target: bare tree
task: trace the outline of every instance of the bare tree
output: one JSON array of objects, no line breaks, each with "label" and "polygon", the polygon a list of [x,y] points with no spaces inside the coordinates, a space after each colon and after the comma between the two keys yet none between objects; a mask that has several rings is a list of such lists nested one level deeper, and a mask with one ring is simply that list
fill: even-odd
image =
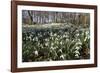
[{"label": "bare tree", "polygon": [[33,24],[33,19],[32,15],[33,17],[32,11],[28,11],[29,16],[30,20],[30,24]]}]

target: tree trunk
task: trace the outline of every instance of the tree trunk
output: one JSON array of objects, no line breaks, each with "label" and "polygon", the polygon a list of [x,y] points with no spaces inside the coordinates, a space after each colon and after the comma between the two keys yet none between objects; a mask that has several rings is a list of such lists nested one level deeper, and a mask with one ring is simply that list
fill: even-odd
[{"label": "tree trunk", "polygon": [[30,11],[28,11],[29,16],[30,20],[30,23],[28,23],[32,25],[33,23],[33,19],[32,15]]}]

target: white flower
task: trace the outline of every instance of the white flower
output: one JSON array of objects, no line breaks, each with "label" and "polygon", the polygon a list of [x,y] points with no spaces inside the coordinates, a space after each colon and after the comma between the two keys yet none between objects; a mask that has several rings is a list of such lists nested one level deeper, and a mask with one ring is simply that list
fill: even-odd
[{"label": "white flower", "polygon": [[36,51],[38,50],[34,51],[35,55],[38,56],[38,51]]},{"label": "white flower", "polygon": [[77,33],[76,36],[79,36],[79,33]]},{"label": "white flower", "polygon": [[55,36],[57,36],[56,32],[54,35]]},{"label": "white flower", "polygon": [[84,32],[86,33],[87,36],[89,33],[89,31]]},{"label": "white flower", "polygon": [[52,46],[51,47],[50,49],[55,50],[57,48]]},{"label": "white flower", "polygon": [[76,39],[80,42],[82,40],[78,39]]},{"label": "white flower", "polygon": [[79,58],[79,54],[75,54],[75,57]]},{"label": "white flower", "polygon": [[33,42],[35,40],[33,37]]},{"label": "white flower", "polygon": [[72,40],[72,42],[75,42],[75,40]]},{"label": "white flower", "polygon": [[40,36],[40,33],[38,33],[38,36]]},{"label": "white flower", "polygon": [[87,39],[87,37],[85,37],[84,41],[88,40]]},{"label": "white flower", "polygon": [[38,40],[37,36],[36,38],[35,38],[37,42]]},{"label": "white flower", "polygon": [[84,34],[85,33],[82,33],[82,37]]},{"label": "white flower", "polygon": [[60,52],[62,52],[62,49],[57,50]]},{"label": "white flower", "polygon": [[76,54],[80,54],[78,50],[75,51]]},{"label": "white flower", "polygon": [[51,31],[50,35],[53,36],[52,32]]},{"label": "white flower", "polygon": [[66,39],[66,41],[69,41],[69,39]]},{"label": "white flower", "polygon": [[76,45],[82,45],[82,41],[81,43],[80,39],[78,39],[78,43],[77,41]]},{"label": "white flower", "polygon": [[52,46],[55,44],[51,43],[51,47]]},{"label": "white flower", "polygon": [[29,36],[30,41],[31,40],[31,36]]},{"label": "white flower", "polygon": [[51,37],[49,38],[52,40],[55,38]]},{"label": "white flower", "polygon": [[64,33],[67,34],[67,32]]},{"label": "white flower", "polygon": [[45,43],[45,46],[48,46],[48,43]]},{"label": "white flower", "polygon": [[40,47],[43,48],[43,46],[44,45],[40,44]]},{"label": "white flower", "polygon": [[64,59],[64,55],[61,55],[60,58]]},{"label": "white flower", "polygon": [[50,41],[47,39],[45,39],[45,41]]},{"label": "white flower", "polygon": [[41,33],[39,36],[42,37]]},{"label": "white flower", "polygon": [[63,43],[61,40],[60,44],[62,45]]},{"label": "white flower", "polygon": [[58,38],[54,39],[57,40],[58,40]]},{"label": "white flower", "polygon": [[75,49],[79,50],[81,48],[77,46]]},{"label": "white flower", "polygon": [[79,32],[79,30],[76,30],[76,32]]},{"label": "white flower", "polygon": [[90,35],[87,35],[87,39],[91,38],[90,37]]},{"label": "white flower", "polygon": [[66,34],[64,34],[63,37],[66,38],[69,36]]},{"label": "white flower", "polygon": [[57,35],[58,39],[60,36],[61,35]]}]

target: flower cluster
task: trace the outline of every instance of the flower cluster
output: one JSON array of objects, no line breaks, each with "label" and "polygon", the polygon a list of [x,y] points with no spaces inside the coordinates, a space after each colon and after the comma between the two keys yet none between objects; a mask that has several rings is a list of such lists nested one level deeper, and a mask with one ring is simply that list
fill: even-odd
[{"label": "flower cluster", "polygon": [[23,37],[22,42],[23,40],[22,47],[22,52],[23,62],[36,61],[49,61],[64,60],[73,60],[82,59],[89,58],[89,53],[87,54],[85,54],[85,58],[83,54],[84,50],[85,49],[89,49],[89,30],[85,31],[82,31],[77,29],[72,31],[72,29],[68,28],[70,29],[66,28],[68,29],[47,29],[33,30],[25,32],[22,33],[22,39]]}]

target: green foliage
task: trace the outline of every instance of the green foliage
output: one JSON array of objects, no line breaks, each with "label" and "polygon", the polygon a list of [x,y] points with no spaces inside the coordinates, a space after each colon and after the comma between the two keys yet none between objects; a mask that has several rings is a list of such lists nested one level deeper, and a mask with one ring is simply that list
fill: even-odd
[{"label": "green foliage", "polygon": [[[46,30],[42,29],[38,30],[25,31],[21,34],[23,35],[22,38],[23,38],[22,41],[23,41],[22,52],[23,62],[36,61],[50,61],[65,60],[72,60],[85,59],[83,55],[83,49],[90,48],[89,45],[90,40],[89,39],[89,30],[79,30],[78,28],[72,27],[72,28],[56,29],[44,29]],[[89,54],[88,55],[84,55],[89,58]]]},{"label": "green foliage", "polygon": [[79,35],[81,36],[79,37],[81,42],[82,42],[82,46],[81,44],[82,48],[80,50],[81,57],[86,59],[90,57],[90,52],[89,54],[90,46],[90,36],[89,38],[90,34],[89,35],[90,32],[89,31],[85,31]]}]

